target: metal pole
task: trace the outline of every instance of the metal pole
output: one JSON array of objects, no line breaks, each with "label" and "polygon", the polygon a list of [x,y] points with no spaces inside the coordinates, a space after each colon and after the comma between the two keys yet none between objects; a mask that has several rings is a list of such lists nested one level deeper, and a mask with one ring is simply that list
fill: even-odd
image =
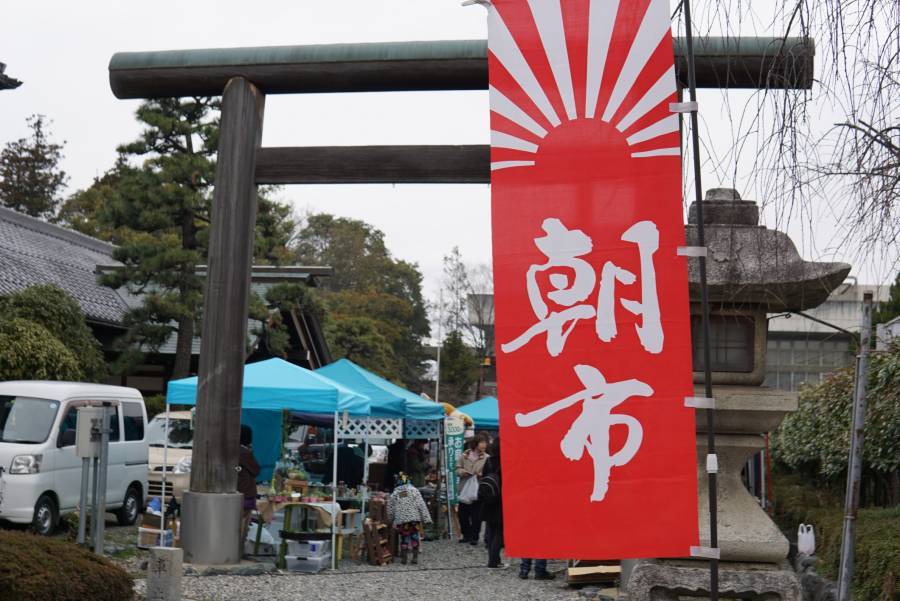
[{"label": "metal pole", "polygon": [[96,513],[97,519],[94,542],[93,540],[95,554],[102,554],[104,540],[106,497],[109,442],[109,436],[110,402],[103,403],[99,458],[99,467],[97,477],[97,488],[98,492]]},{"label": "metal pole", "polygon": [[440,391],[440,376],[441,358],[442,336],[443,304],[443,292],[441,289],[439,297],[439,320],[438,327],[437,350],[436,370],[435,393],[435,402],[439,403],[440,399],[439,395]]},{"label": "metal pole", "polygon": [[858,513],[864,436],[869,355],[871,340],[871,325],[873,296],[871,292],[865,292],[863,299],[863,311],[861,331],[861,339],[857,365],[853,412],[852,417],[850,450],[845,501],[845,510],[841,550],[838,589],[838,601],[849,601],[851,597],[851,588],[853,577],[855,521]]},{"label": "metal pole", "polygon": [[340,513],[334,511],[334,505],[337,505],[337,473],[338,451],[338,428],[339,424],[338,419],[338,411],[334,412],[334,427],[333,438],[334,444],[333,453],[332,496],[333,504],[332,508],[331,541],[332,569],[335,569],[337,564],[336,551],[336,522],[340,517]]},{"label": "metal pole", "polygon": [[164,426],[163,468],[161,479],[161,502],[160,541],[159,546],[163,547],[167,546],[165,533],[166,527],[166,490],[168,462],[167,464],[170,420],[170,405],[167,400],[166,407]]},{"label": "metal pole", "polygon": [[85,538],[87,518],[87,512],[89,488],[91,461],[89,457],[84,457],[82,460],[82,468],[79,510],[79,522],[77,540],[77,544],[82,545],[85,543]]},{"label": "metal pole", "polygon": [[364,468],[364,474],[362,486],[361,503],[361,507],[359,521],[361,532],[365,518],[369,495],[368,494],[369,462],[369,440],[367,436],[364,442],[364,455],[365,459]]},{"label": "metal pole", "polygon": [[92,467],[91,498],[91,512],[90,535],[90,540],[92,547],[97,536],[98,508],[98,484],[99,462],[99,458],[95,456],[91,459]]},{"label": "metal pole", "polygon": [[[707,283],[706,256],[699,256],[699,263],[701,306],[702,334],[705,394],[706,398],[713,398],[711,376],[711,370],[709,301]],[[697,245],[705,248],[705,241],[698,115],[696,108],[690,112],[692,148],[697,216]],[[690,102],[697,103],[696,71],[692,29],[691,0],[683,0],[684,11],[688,76]],[[717,474],[713,471],[707,470],[708,488],[710,546],[713,550],[718,548],[717,520]],[[716,456],[714,409],[706,409],[706,420],[708,456]],[[719,595],[718,585],[719,577],[718,559],[711,558],[710,563],[710,601],[718,601]]]}]

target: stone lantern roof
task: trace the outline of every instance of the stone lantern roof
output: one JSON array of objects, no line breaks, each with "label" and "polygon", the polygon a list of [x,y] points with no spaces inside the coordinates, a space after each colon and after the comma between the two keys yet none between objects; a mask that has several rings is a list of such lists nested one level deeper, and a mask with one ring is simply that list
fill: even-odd
[{"label": "stone lantern roof", "polygon": [[[736,190],[723,188],[708,190],[703,205],[706,244],[708,251],[707,267],[708,287],[711,302],[744,305],[760,305],[768,312],[802,311],[822,304],[831,292],[843,282],[851,269],[850,264],[840,263],[812,262],[803,260],[792,240],[784,233],[759,225],[759,207],[755,202],[742,200]],[[700,297],[699,278],[699,261],[691,260],[689,264],[690,297],[693,302],[698,302]],[[697,245],[697,218],[696,203],[691,204],[685,236],[689,245]]]}]

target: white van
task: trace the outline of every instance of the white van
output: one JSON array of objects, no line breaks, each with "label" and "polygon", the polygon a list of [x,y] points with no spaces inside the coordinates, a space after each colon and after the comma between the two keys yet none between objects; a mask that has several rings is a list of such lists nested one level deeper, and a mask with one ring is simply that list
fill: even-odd
[{"label": "white van", "polygon": [[32,525],[34,532],[47,535],[56,528],[60,515],[75,510],[80,496],[82,461],[75,453],[74,438],[78,407],[89,401],[117,401],[111,423],[106,499],[106,507],[116,514],[120,524],[129,525],[134,523],[143,506],[147,488],[148,453],[146,408],[140,392],[131,388],[95,384],[39,381],[0,381],[0,520]]},{"label": "white van", "polygon": [[165,458],[167,463],[166,478],[166,499],[173,495],[180,504],[183,493],[189,489],[193,437],[192,416],[190,411],[170,411],[169,418],[168,451],[165,450],[166,442],[165,413],[160,414],[151,419],[148,425],[149,462],[148,485],[149,497],[163,497],[162,478]]}]

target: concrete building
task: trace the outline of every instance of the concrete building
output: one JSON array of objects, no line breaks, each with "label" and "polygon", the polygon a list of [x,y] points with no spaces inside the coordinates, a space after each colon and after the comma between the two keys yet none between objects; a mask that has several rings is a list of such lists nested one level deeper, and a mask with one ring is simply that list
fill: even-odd
[{"label": "concrete building", "polygon": [[[889,297],[889,285],[866,285],[848,281],[837,288],[822,305],[800,313],[781,313],[769,314],[765,386],[787,390],[797,390],[805,384],[818,384],[830,373],[853,364],[854,350],[852,339],[860,330],[864,292],[873,292],[875,303],[886,301]],[[895,335],[900,334],[900,322],[893,320],[891,328]]]}]

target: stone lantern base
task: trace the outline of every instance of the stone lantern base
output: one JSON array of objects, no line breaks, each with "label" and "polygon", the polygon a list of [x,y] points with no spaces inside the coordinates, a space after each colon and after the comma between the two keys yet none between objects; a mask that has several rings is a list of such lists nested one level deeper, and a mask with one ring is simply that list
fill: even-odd
[{"label": "stone lantern base", "polygon": [[[631,572],[627,587],[627,601],[682,601],[693,598],[709,599],[710,572],[708,563],[702,561],[684,560],[640,560]],[[755,601],[802,601],[802,592],[799,578],[786,562],[779,565],[770,564],[721,562],[719,572],[719,593],[721,599]]]}]

